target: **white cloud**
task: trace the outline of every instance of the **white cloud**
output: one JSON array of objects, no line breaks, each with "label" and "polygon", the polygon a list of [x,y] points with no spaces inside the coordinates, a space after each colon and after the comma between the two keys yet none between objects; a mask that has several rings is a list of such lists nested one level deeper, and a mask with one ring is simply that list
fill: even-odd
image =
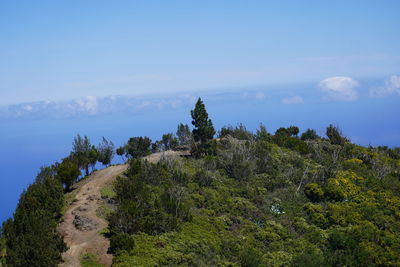
[{"label": "white cloud", "polygon": [[333,77],[327,78],[319,82],[318,86],[322,91],[326,93],[328,98],[334,100],[348,101],[352,101],[357,99],[358,95],[357,91],[355,89],[359,84],[357,81],[349,77],[336,76],[338,77]]},{"label": "white cloud", "polygon": [[93,115],[97,113],[98,102],[96,97],[92,96],[87,96],[87,97],[75,100],[75,102],[80,109],[87,112],[89,114]]},{"label": "white cloud", "polygon": [[396,75],[393,75],[385,81],[385,85],[381,87],[373,88],[370,91],[370,96],[373,97],[384,97],[392,94],[396,94],[396,93],[400,95],[400,76]]},{"label": "white cloud", "polygon": [[282,103],[285,104],[303,104],[304,102],[303,98],[300,96],[292,96],[294,97],[290,97],[282,99]]}]

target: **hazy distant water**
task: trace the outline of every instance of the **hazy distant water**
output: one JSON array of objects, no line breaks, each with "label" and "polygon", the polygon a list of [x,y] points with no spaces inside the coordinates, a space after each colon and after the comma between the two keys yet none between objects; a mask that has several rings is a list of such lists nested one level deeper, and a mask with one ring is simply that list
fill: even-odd
[{"label": "hazy distant water", "polygon": [[[129,137],[146,135],[153,139],[159,139],[164,132],[175,132],[177,124],[181,122],[190,124],[190,107],[186,105],[182,107],[173,109],[148,111],[140,114],[122,114],[98,117],[91,117],[76,119],[52,120],[32,120],[0,121],[0,222],[12,215],[20,194],[34,179],[40,167],[51,164],[69,154],[74,136],[78,133],[89,136],[93,143],[97,144],[103,136],[111,140],[118,146],[124,143]],[[237,100],[228,102],[216,101],[206,101],[207,109],[217,129],[224,125],[242,122],[251,130],[255,130],[261,121],[265,124],[268,130],[273,131],[278,127],[283,126],[298,125],[302,131],[309,127],[315,128],[320,134],[328,123],[335,123],[341,126],[345,135],[351,138],[354,142],[366,145],[379,145],[400,146],[400,126],[398,118],[400,111],[396,98],[388,101],[370,100],[361,100],[356,102],[340,103],[313,103],[298,105],[284,105],[280,103],[266,100]]]}]

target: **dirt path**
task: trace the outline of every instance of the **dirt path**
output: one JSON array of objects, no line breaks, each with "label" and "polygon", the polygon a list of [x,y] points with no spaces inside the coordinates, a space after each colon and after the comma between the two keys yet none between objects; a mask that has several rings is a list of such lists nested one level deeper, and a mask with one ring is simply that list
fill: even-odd
[{"label": "dirt path", "polygon": [[[80,267],[80,257],[87,253],[96,255],[100,255],[100,263],[106,266],[111,266],[112,260],[112,255],[107,253],[109,246],[109,240],[98,232],[106,228],[109,224],[103,219],[96,216],[96,211],[100,205],[101,198],[100,193],[100,189],[112,183],[117,176],[122,174],[127,169],[127,165],[112,166],[107,168],[93,173],[88,177],[83,185],[77,188],[75,199],[70,205],[64,215],[64,221],[60,224],[59,229],[60,233],[64,236],[64,240],[69,248],[63,255],[64,262],[59,266]],[[78,230],[75,226],[74,221],[77,213],[81,219],[86,220],[86,229]]]},{"label": "dirt path", "polygon": [[[83,181],[82,184],[77,186],[74,201],[71,202],[64,215],[64,220],[59,227],[59,232],[64,236],[64,240],[69,249],[62,255],[64,263],[60,264],[61,267],[80,267],[80,257],[85,254],[90,254],[99,255],[99,262],[105,266],[111,266],[112,262],[112,255],[107,253],[109,246],[109,240],[98,232],[108,227],[107,221],[97,216],[96,211],[102,203],[100,189],[112,184],[116,177],[122,174],[127,170],[128,165],[122,165],[112,166],[99,171],[96,171]],[[155,163],[159,161],[163,155],[176,157],[189,155],[187,151],[164,151],[166,152],[155,153],[150,155],[145,158],[150,162]],[[78,219],[80,223],[78,229],[76,226]]]}]

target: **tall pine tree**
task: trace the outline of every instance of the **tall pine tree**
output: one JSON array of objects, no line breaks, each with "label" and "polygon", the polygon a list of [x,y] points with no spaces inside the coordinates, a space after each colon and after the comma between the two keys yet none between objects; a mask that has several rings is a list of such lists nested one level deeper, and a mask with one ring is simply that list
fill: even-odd
[{"label": "tall pine tree", "polygon": [[212,123],[211,119],[209,119],[205,106],[200,97],[195,106],[194,110],[191,110],[192,122],[193,126],[195,127],[192,132],[193,136],[195,142],[201,142],[196,147],[195,151],[198,156],[206,153],[210,145],[209,143],[213,138],[215,134],[215,130]]}]

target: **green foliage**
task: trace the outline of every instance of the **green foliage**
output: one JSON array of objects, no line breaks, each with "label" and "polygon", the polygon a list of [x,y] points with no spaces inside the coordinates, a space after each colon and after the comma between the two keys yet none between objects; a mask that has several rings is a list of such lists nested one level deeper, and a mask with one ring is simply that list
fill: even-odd
[{"label": "green foliage", "polygon": [[2,227],[0,225],[0,266],[5,266],[6,260],[6,239],[5,239]]},{"label": "green foliage", "polygon": [[192,134],[187,124],[182,124],[182,123],[178,125],[176,135],[178,138],[180,146],[181,145],[189,145],[192,139]]},{"label": "green foliage", "polygon": [[58,179],[51,177],[47,177],[36,182],[28,187],[28,189],[22,193],[16,210],[13,219],[8,220],[4,225],[4,235],[6,239],[7,251],[6,261],[8,266],[55,266],[61,261],[61,253],[67,249],[56,228],[61,215],[61,210],[64,202],[63,189]]},{"label": "green foliage", "polygon": [[137,159],[133,159],[129,161],[130,167],[127,172],[127,177],[118,177],[115,183],[116,200],[119,204],[116,211],[110,217],[110,228],[112,233],[121,233],[134,234],[140,232],[144,232],[150,234],[157,234],[173,230],[177,228],[181,222],[190,220],[189,205],[186,200],[187,196],[185,188],[176,184],[180,179],[175,179],[178,175],[177,172],[169,172],[168,166],[161,162],[158,164],[153,164]]},{"label": "green foliage", "polygon": [[163,151],[167,150],[174,149],[176,148],[179,142],[179,140],[171,133],[167,133],[169,134],[163,134],[161,141]]},{"label": "green foliage", "polygon": [[125,148],[124,147],[120,147],[116,149],[116,154],[122,157],[125,155]]},{"label": "green foliage", "polygon": [[114,144],[110,141],[103,137],[102,140],[102,142],[98,145],[97,149],[98,153],[98,161],[107,166],[108,165],[110,164],[114,155]]},{"label": "green foliage", "polygon": [[[111,222],[113,234],[126,233],[135,241],[134,247],[119,250],[114,260],[114,266],[334,266],[397,266],[400,262],[400,216],[400,198],[394,188],[398,188],[393,175],[400,166],[384,152],[369,148],[362,148],[351,144],[337,145],[319,138],[302,141],[296,137],[296,129],[283,129],[277,134],[306,143],[308,154],[301,154],[297,149],[279,145],[268,137],[240,140],[227,135],[218,142],[216,155],[195,159],[181,159],[172,163],[164,159],[158,164],[151,164],[141,161],[131,161],[127,180],[117,182],[119,225],[137,221],[134,231],[115,228]],[[128,207],[141,211],[125,217],[119,215],[127,211]],[[132,208],[137,203],[145,209]],[[140,222],[146,217],[146,223]]]},{"label": "green foliage", "polygon": [[249,141],[243,141],[235,139],[229,136],[224,139],[222,144],[224,149],[220,151],[220,166],[224,169],[228,176],[234,178],[238,180],[245,180],[249,178],[254,172],[256,167],[255,165],[255,161]]},{"label": "green foliage", "polygon": [[257,250],[251,247],[245,247],[245,248],[240,254],[240,263],[242,267],[255,267],[262,266],[262,257],[261,253]]},{"label": "green foliage", "polygon": [[82,267],[103,267],[103,264],[100,264],[96,255],[89,253],[85,253],[87,254],[82,255],[80,259],[80,263]]},{"label": "green foliage", "polygon": [[326,135],[329,139],[332,144],[339,145],[344,145],[344,144],[349,141],[344,137],[343,138],[342,133],[338,126],[335,126],[331,124],[326,128]]},{"label": "green foliage", "polygon": [[297,136],[299,132],[299,128],[296,126],[291,126],[288,128],[284,128],[282,127],[276,130],[275,134],[272,139],[277,145],[294,150],[298,152],[303,154],[307,154],[309,152],[306,143],[302,140],[297,137]]},{"label": "green foliage", "polygon": [[[113,266],[366,266],[400,266],[400,161],[397,150],[385,147],[363,147],[350,143],[335,126],[329,125],[326,132],[329,140],[318,137],[313,129],[309,129],[299,138],[299,127],[279,128],[272,137],[262,124],[254,135],[242,125],[220,129],[220,139],[212,139],[215,131],[200,98],[192,114],[194,128],[192,142],[188,125],[179,124],[177,138],[167,133],[157,145],[156,150],[173,148],[177,143],[184,145],[191,143],[193,154],[199,157],[179,158],[163,157],[155,164],[139,158],[149,154],[151,141],[148,137],[132,137],[126,145],[116,150],[118,155],[130,157],[128,171],[116,179],[114,186],[101,189],[101,196],[116,199],[116,210],[104,209],[97,210],[110,221],[106,232],[111,244],[110,251],[114,253]],[[6,251],[7,264],[11,266],[55,266],[60,260],[60,253],[66,249],[56,230],[63,204],[63,189],[59,181],[61,176],[70,178],[71,161],[84,160],[79,167],[85,169],[102,156],[101,148],[95,149],[88,140],[77,135],[70,159],[56,166],[42,168],[35,182],[22,195],[14,217],[4,224],[4,236],[0,236],[0,253]],[[84,255],[81,260],[81,266],[98,266],[98,260],[91,255]],[[110,143],[103,141],[105,148]]]},{"label": "green foliage", "polygon": [[117,234],[112,236],[110,240],[110,252],[114,254],[118,254],[119,251],[124,251],[122,250],[128,251],[132,250],[134,248],[135,242],[133,236],[126,233],[119,233]]},{"label": "green foliage", "polygon": [[203,101],[199,98],[195,106],[194,110],[191,110],[192,123],[194,127],[192,134],[195,142],[200,142],[200,144],[194,147],[193,152],[196,156],[201,156],[205,154],[211,154],[207,151],[210,146],[210,140],[212,140],[215,134],[215,130],[212,123],[211,119],[208,118],[208,114],[205,108]]},{"label": "green foliage", "polygon": [[315,183],[311,183],[306,185],[304,191],[305,195],[311,200],[314,201],[314,202],[323,200],[324,196],[324,191],[322,187]]},{"label": "green foliage", "polygon": [[125,146],[125,154],[128,158],[128,156],[132,158],[137,158],[149,155],[150,151],[151,139],[147,137],[133,137],[128,140],[128,142]]},{"label": "green foliage", "polygon": [[77,178],[79,177],[81,173],[78,166],[68,158],[67,158],[63,160],[61,164],[60,164],[56,167],[57,177],[65,187],[66,191],[70,191],[71,185],[76,182]]},{"label": "green foliage", "polygon": [[237,125],[239,126],[233,127],[231,125],[221,128],[221,130],[219,132],[220,139],[221,138],[229,136],[230,136],[236,139],[241,140],[250,140],[254,139],[254,137],[252,133],[248,131],[244,125],[242,124]]},{"label": "green foliage", "polygon": [[301,136],[301,140],[305,141],[306,140],[314,140],[320,138],[317,134],[315,130],[310,128],[308,129],[304,132],[303,132]]},{"label": "green foliage", "polygon": [[92,145],[88,137],[86,136],[82,137],[78,134],[74,139],[72,153],[71,151],[70,160],[73,162],[81,169],[85,170],[85,173],[87,177],[89,174],[89,167],[92,166],[92,169],[95,164],[96,164],[98,157],[98,152],[96,148]]},{"label": "green foliage", "polygon": [[213,184],[215,179],[214,179],[213,175],[205,170],[201,169],[202,170],[197,171],[194,176],[194,181],[195,181],[201,186],[207,187],[212,185]]},{"label": "green foliage", "polygon": [[102,198],[115,198],[116,196],[116,194],[113,188],[114,187],[109,186],[105,186],[107,187],[104,187],[100,189],[100,193]]},{"label": "green foliage", "polygon": [[271,137],[267,130],[266,126],[262,124],[260,124],[259,129],[257,129],[255,136],[256,140],[263,141],[270,141]]}]

